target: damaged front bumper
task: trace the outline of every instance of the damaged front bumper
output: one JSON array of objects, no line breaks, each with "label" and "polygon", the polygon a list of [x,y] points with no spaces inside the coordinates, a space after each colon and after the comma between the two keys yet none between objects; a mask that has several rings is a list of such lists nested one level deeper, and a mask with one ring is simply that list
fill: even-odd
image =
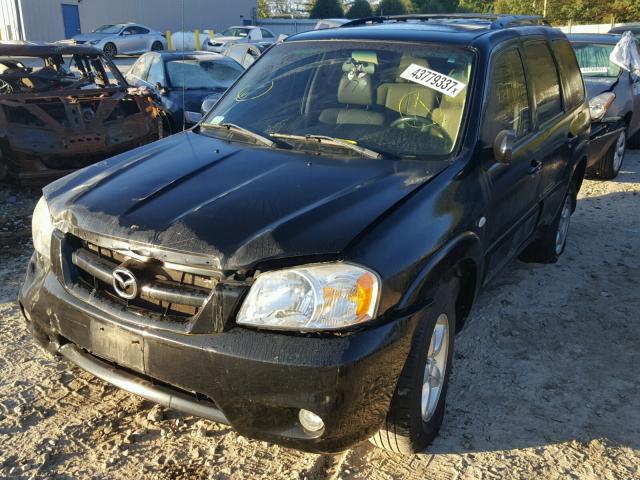
[{"label": "damaged front bumper", "polygon": [[626,127],[618,117],[611,119],[604,119],[599,122],[592,123],[589,147],[588,152],[587,166],[592,167],[600,161],[612,147],[616,141],[620,133]]},{"label": "damaged front bumper", "polygon": [[[267,332],[234,326],[221,333],[196,334],[164,330],[125,323],[117,316],[71,294],[36,252],[29,263],[25,282],[20,293],[20,305],[35,339],[44,347],[63,356],[101,378],[122,388],[169,407],[230,425],[243,435],[312,452],[333,452],[343,450],[371,436],[381,425],[386,415],[417,324],[426,315],[428,307],[369,328],[343,335],[307,335]],[[322,418],[326,426],[321,432],[313,434],[304,430],[298,420],[299,409],[310,410]]]}]

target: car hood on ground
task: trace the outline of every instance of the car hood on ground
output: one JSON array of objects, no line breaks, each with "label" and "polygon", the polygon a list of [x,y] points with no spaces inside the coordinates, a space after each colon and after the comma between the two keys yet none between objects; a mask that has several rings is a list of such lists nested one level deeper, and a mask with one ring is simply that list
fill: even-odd
[{"label": "car hood on ground", "polygon": [[249,268],[263,260],[288,257],[338,254],[367,227],[402,199],[447,166],[449,162],[403,161],[320,157],[223,141],[193,132],[185,132],[88,167],[49,185],[44,190],[55,225],[65,231],[84,231],[137,243],[183,252],[210,256],[212,264],[222,269]]},{"label": "car hood on ground", "polygon": [[232,36],[214,36],[211,40],[211,42],[216,43],[237,42],[245,39],[248,37]]},{"label": "car hood on ground", "polygon": [[617,82],[619,77],[609,77],[601,78],[589,77],[585,77],[584,80],[586,90],[588,99],[591,99],[600,94],[610,91]]}]

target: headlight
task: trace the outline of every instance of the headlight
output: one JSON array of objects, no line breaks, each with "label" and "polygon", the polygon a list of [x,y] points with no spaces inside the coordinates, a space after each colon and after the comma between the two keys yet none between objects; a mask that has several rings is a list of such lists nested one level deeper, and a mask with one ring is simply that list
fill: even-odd
[{"label": "headlight", "polygon": [[368,321],[375,317],[380,291],[380,282],[378,276],[373,272],[358,266],[344,263],[318,264],[264,273],[258,276],[242,306],[237,319],[238,324],[281,330],[314,331],[339,329]]},{"label": "headlight", "polygon": [[94,40],[92,40],[88,42],[89,44],[94,45],[98,44],[101,41],[98,39]]},{"label": "headlight", "polygon": [[50,213],[45,198],[41,197],[37,204],[33,213],[32,222],[32,235],[34,247],[39,254],[48,259],[50,258],[50,252],[51,238],[54,228],[51,219]]},{"label": "headlight", "polygon": [[606,92],[596,96],[589,101],[590,112],[592,120],[598,120],[602,119],[606,112],[609,107],[612,103],[616,97],[614,93],[610,92]]}]

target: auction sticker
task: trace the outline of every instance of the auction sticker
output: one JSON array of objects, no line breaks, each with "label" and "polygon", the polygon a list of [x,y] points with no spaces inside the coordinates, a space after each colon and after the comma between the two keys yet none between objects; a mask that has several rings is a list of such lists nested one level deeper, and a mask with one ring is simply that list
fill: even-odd
[{"label": "auction sticker", "polygon": [[450,97],[456,97],[467,85],[448,76],[427,68],[414,64],[412,64],[401,73],[400,77],[407,80],[417,83],[442,93]]},{"label": "auction sticker", "polygon": [[598,73],[608,73],[608,68],[606,67],[601,67],[595,66],[597,67],[584,67],[580,68],[581,72],[585,74]]}]

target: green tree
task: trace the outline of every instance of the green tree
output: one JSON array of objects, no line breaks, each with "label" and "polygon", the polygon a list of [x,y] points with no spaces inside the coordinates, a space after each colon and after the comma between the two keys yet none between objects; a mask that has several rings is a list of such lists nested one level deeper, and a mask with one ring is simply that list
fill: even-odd
[{"label": "green tree", "polygon": [[488,13],[492,11],[493,5],[493,0],[461,0],[458,4],[457,11],[464,13]]},{"label": "green tree", "polygon": [[267,18],[271,15],[270,10],[267,0],[258,0],[257,4],[258,8],[258,17],[261,18]]},{"label": "green tree", "polygon": [[451,13],[456,12],[458,5],[458,0],[412,0],[412,11],[419,13]]},{"label": "green tree", "polygon": [[355,0],[347,12],[345,16],[350,19],[354,19],[368,17],[373,15],[373,12],[371,6],[367,0]]},{"label": "green tree", "polygon": [[314,19],[329,18],[341,18],[343,15],[343,10],[339,0],[315,0],[315,1],[308,17]]},{"label": "green tree", "polygon": [[404,1],[400,0],[381,0],[376,9],[376,15],[402,15],[407,13],[409,9]]}]

